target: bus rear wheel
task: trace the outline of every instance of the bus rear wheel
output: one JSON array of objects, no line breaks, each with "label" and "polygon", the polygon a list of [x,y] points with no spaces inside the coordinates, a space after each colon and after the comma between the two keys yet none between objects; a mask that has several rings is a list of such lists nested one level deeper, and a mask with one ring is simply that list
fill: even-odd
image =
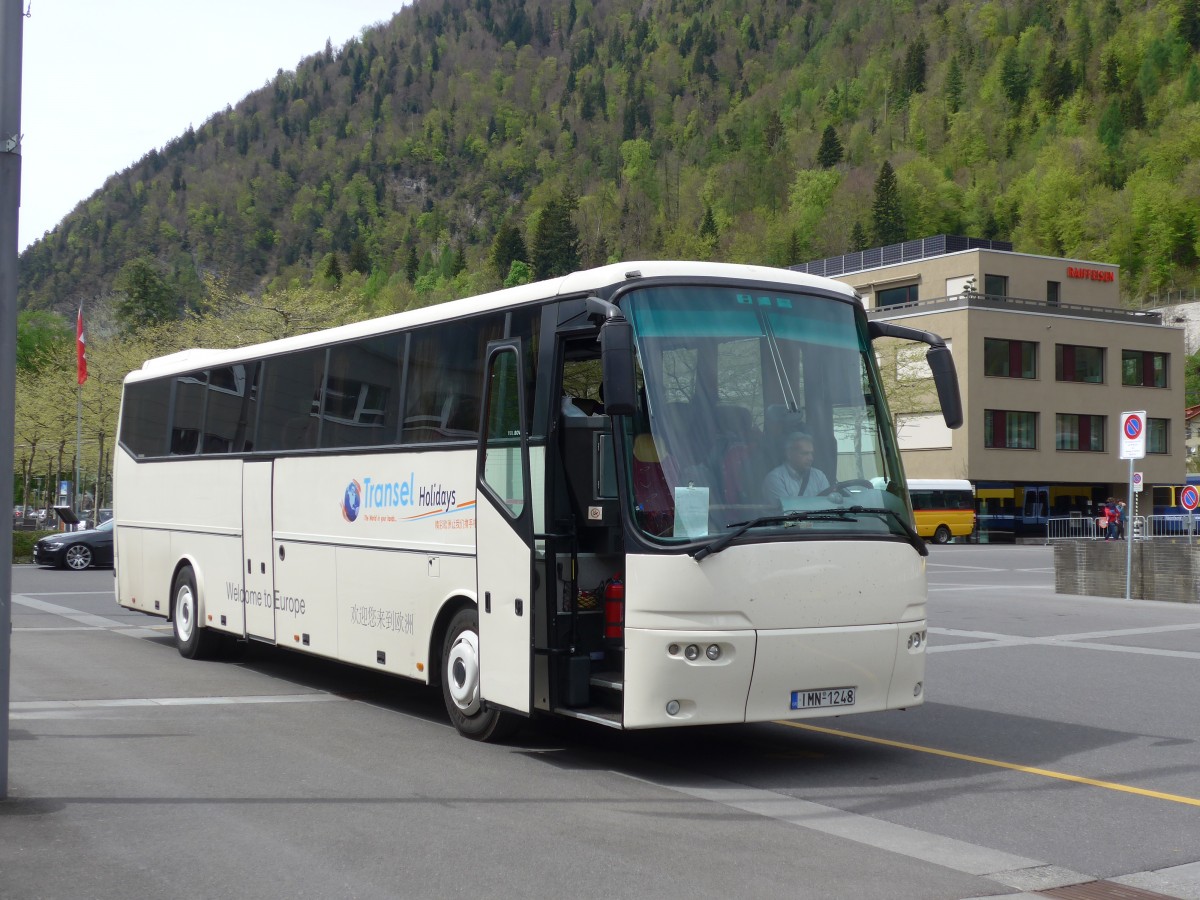
[{"label": "bus rear wheel", "polygon": [[200,626],[198,609],[199,601],[194,572],[190,566],[184,566],[177,575],[172,589],[171,600],[171,615],[177,647],[181,655],[189,659],[201,659],[211,655],[214,643],[214,635],[207,629]]},{"label": "bus rear wheel", "polygon": [[946,544],[951,540],[952,536],[950,529],[945,525],[939,525],[935,531],[933,538],[935,543],[940,544]]},{"label": "bus rear wheel", "polygon": [[473,607],[460,610],[452,618],[444,640],[441,658],[441,685],[445,707],[452,723],[459,733],[474,740],[487,741],[499,740],[511,734],[519,724],[514,716],[486,706],[480,697],[478,618],[477,610]]}]

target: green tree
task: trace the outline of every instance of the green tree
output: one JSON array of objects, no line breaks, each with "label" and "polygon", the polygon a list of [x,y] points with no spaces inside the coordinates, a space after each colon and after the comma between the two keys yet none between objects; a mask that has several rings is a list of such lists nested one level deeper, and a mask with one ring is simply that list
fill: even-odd
[{"label": "green tree", "polygon": [[1189,407],[1200,404],[1200,350],[1187,357],[1185,364],[1185,392],[1184,405]]},{"label": "green tree", "polygon": [[16,363],[18,370],[33,371],[52,358],[70,344],[73,337],[71,325],[58,314],[43,310],[25,310],[18,313],[16,351]]},{"label": "green tree", "polygon": [[1031,78],[1028,66],[1021,59],[1015,46],[1009,45],[1002,55],[1000,79],[1003,92],[1013,107],[1018,109],[1023,105],[1028,93]]},{"label": "green tree", "polygon": [[348,255],[348,266],[351,271],[359,272],[365,275],[370,275],[372,267],[371,260],[366,248],[364,241],[360,238],[355,238],[351,244]]},{"label": "green tree", "polygon": [[1200,0],[1181,0],[1179,11],[1179,31],[1180,35],[1193,51],[1200,50]]},{"label": "green tree", "polygon": [[1100,141],[1111,153],[1115,153],[1119,147],[1125,132],[1125,118],[1118,98],[1111,98],[1101,115],[1098,127],[1098,136]]},{"label": "green tree", "polygon": [[409,284],[415,284],[419,268],[419,261],[415,246],[410,245],[406,257],[404,268],[405,277]]},{"label": "green tree", "polygon": [[821,143],[817,155],[817,162],[823,168],[831,168],[841,162],[844,154],[844,148],[832,124],[826,126],[822,135]]},{"label": "green tree", "polygon": [[533,279],[533,273],[528,264],[521,260],[513,260],[510,265],[510,269],[505,278],[503,284],[506,288],[530,283]]},{"label": "green tree", "polygon": [[511,264],[516,261],[528,262],[528,252],[520,229],[510,221],[506,221],[500,227],[493,241],[491,252],[491,262],[498,278],[503,279],[507,278],[511,270]]},{"label": "green tree", "polygon": [[908,45],[900,75],[901,81],[899,85],[901,96],[907,97],[913,94],[923,93],[926,85],[926,64],[927,44],[923,33],[918,35],[917,39]]},{"label": "green tree", "polygon": [[865,230],[861,222],[856,220],[851,230],[850,241],[850,252],[860,252],[869,248],[869,241]]},{"label": "green tree", "polygon": [[331,252],[327,259],[322,274],[336,286],[340,286],[343,278],[343,273],[336,252]]},{"label": "green tree", "polygon": [[1075,89],[1074,71],[1069,59],[1059,60],[1056,49],[1051,48],[1041,76],[1041,91],[1047,102],[1053,108],[1058,107]]},{"label": "green tree", "polygon": [[122,331],[127,335],[148,326],[157,325],[177,319],[178,307],[174,293],[154,261],[147,257],[138,257],[128,262],[123,266],[114,282],[114,286],[122,295],[116,305],[116,317]]},{"label": "green tree", "polygon": [[784,124],[777,110],[772,108],[769,115],[766,127],[764,132],[764,136],[768,150],[774,151],[784,133]]},{"label": "green tree", "polygon": [[879,174],[874,186],[874,199],[872,209],[872,220],[875,243],[881,246],[900,242],[906,239],[906,229],[895,171],[889,162],[885,160],[881,167]]},{"label": "green tree", "polygon": [[961,105],[964,85],[963,78],[958,56],[954,54],[951,58],[948,66],[945,84],[945,99],[947,110],[952,114],[957,113]]},{"label": "green tree", "polygon": [[553,199],[546,204],[538,218],[530,248],[530,259],[535,277],[540,280],[568,274],[579,268],[579,233],[572,219],[573,205],[569,197],[564,196]]}]

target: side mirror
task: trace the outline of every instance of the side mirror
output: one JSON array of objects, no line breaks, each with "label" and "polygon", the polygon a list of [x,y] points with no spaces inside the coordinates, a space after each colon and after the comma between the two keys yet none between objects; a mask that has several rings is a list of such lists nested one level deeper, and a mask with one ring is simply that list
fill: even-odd
[{"label": "side mirror", "polygon": [[955,366],[950,350],[944,345],[931,347],[926,356],[926,360],[932,372],[946,427],[953,429],[958,428],[963,424],[963,413]]},{"label": "side mirror", "polygon": [[868,323],[868,331],[872,340],[879,337],[890,337],[925,343],[930,347],[925,358],[931,370],[946,426],[952,429],[959,428],[963,423],[963,413],[955,366],[951,353],[944,340],[934,333],[876,320]]},{"label": "side mirror", "polygon": [[629,416],[636,412],[636,386],[634,374],[634,350],[632,325],[622,317],[615,317],[607,320],[600,330],[601,355],[605,413],[611,416]]}]

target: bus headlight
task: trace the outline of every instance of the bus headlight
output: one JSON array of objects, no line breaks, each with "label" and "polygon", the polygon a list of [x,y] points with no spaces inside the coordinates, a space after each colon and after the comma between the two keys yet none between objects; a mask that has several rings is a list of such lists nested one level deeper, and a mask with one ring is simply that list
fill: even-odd
[{"label": "bus headlight", "polygon": [[921,648],[925,642],[926,634],[924,631],[918,631],[910,634],[907,643],[908,650],[917,650]]},{"label": "bus headlight", "polygon": [[709,660],[714,661],[718,660],[721,655],[721,650],[718,644],[711,644],[706,649],[706,655]]},{"label": "bus headlight", "polygon": [[689,644],[685,649],[684,654],[687,660],[694,661],[698,658],[700,651],[698,646],[694,644]]}]

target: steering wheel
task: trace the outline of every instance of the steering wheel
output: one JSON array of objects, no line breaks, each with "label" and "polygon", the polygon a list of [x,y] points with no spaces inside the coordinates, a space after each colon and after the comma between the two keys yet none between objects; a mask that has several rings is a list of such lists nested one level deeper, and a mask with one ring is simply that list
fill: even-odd
[{"label": "steering wheel", "polygon": [[842,492],[845,488],[847,493],[857,493],[858,491],[847,490],[851,487],[870,490],[874,487],[870,481],[863,479],[847,479],[849,480],[839,481],[819,492],[818,496],[825,496],[837,492]]}]

